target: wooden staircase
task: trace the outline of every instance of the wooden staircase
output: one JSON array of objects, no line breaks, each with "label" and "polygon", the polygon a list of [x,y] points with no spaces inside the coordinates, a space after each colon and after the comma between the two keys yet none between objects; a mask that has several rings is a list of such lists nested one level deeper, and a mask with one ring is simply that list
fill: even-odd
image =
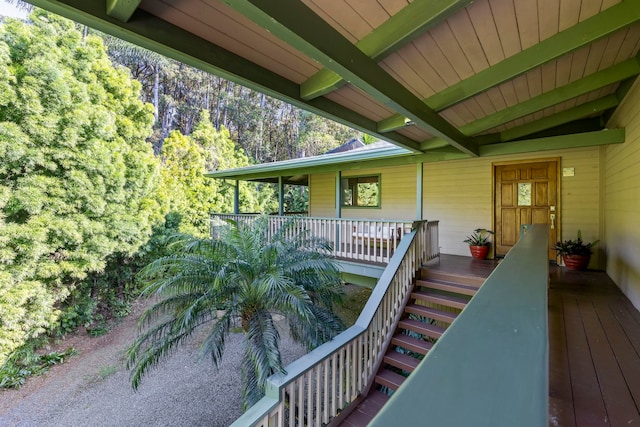
[{"label": "wooden staircase", "polygon": [[462,310],[484,281],[484,277],[444,272],[422,268],[414,282],[411,295],[391,340],[391,344],[384,357],[382,365],[376,374],[373,387],[364,400],[336,425],[347,426],[366,426],[391,396],[414,370],[444,332]]}]

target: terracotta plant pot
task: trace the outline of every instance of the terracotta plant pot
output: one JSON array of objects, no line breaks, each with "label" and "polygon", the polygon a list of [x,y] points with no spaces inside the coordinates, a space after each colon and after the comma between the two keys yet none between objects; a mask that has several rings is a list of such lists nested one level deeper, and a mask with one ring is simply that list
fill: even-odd
[{"label": "terracotta plant pot", "polygon": [[484,259],[487,257],[489,250],[489,246],[475,246],[471,245],[469,246],[472,257],[476,259]]},{"label": "terracotta plant pot", "polygon": [[585,270],[589,264],[591,255],[562,255],[563,261],[566,267],[571,270]]}]

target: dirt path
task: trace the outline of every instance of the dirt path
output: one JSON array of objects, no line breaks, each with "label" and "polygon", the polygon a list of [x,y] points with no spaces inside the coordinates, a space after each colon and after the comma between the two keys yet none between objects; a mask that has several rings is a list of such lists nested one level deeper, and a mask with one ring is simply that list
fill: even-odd
[{"label": "dirt path", "polygon": [[[197,343],[188,344],[178,350],[145,377],[137,393],[131,389],[123,360],[124,351],[137,335],[136,320],[143,308],[139,303],[129,316],[121,321],[109,334],[94,339],[82,332],[58,344],[62,350],[72,345],[81,353],[62,365],[55,366],[43,376],[30,379],[20,390],[0,391],[0,426],[200,426],[227,426],[240,415],[240,364],[242,355],[241,334],[232,334],[225,347],[225,353],[220,370],[215,370],[210,360],[197,358]],[[304,349],[283,334],[281,345],[285,365],[304,354]]]}]

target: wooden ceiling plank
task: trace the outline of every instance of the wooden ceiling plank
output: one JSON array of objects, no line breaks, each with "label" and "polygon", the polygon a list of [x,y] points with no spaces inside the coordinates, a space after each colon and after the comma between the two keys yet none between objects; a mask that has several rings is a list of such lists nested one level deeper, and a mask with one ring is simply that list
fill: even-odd
[{"label": "wooden ceiling plank", "polygon": [[633,58],[624,62],[553,90],[476,121],[463,126],[459,129],[466,135],[473,135],[542,109],[559,103],[631,77],[640,73],[640,64],[637,58]]},{"label": "wooden ceiling plank", "polygon": [[455,71],[455,75],[458,77],[458,81],[468,78],[473,75],[475,72],[463,50],[457,40],[450,26],[447,22],[431,30],[430,33],[433,38],[442,52],[446,52],[447,59]]},{"label": "wooden ceiling plank", "polygon": [[394,79],[375,62],[326,23],[305,5],[297,0],[283,0],[276,2],[265,0],[222,0],[227,4],[302,52],[315,59],[382,103],[391,107],[434,135],[449,141],[452,146],[472,156],[477,156],[477,146],[472,139],[466,137],[447,121],[424,104],[422,100]]},{"label": "wooden ceiling plank", "polygon": [[[354,43],[360,50],[376,62],[389,55],[400,47],[409,43],[417,37],[435,26],[474,0],[415,0],[384,23],[360,40]],[[346,83],[338,74],[329,69],[325,68],[311,77],[301,85],[301,98],[306,99],[311,99],[325,94],[341,86]]]},{"label": "wooden ceiling plank", "polygon": [[512,78],[529,70],[568,53],[640,20],[640,2],[626,2],[608,9],[601,14],[591,18],[527,49],[443,91],[424,101],[432,108],[437,111],[465,99]]},{"label": "wooden ceiling plank", "polygon": [[123,22],[127,22],[131,17],[141,2],[141,0],[107,0],[106,6],[106,10],[108,15]]},{"label": "wooden ceiling plank", "polygon": [[559,31],[559,21],[560,3],[556,0],[538,0],[538,14],[544,17],[539,20],[539,30],[540,40],[542,41],[558,33]]},{"label": "wooden ceiling plank", "polygon": [[543,93],[542,84],[542,76],[541,69],[537,68],[528,72],[525,74],[527,81],[528,88],[530,96],[533,97],[537,96]]},{"label": "wooden ceiling plank", "polygon": [[522,1],[514,3],[517,21],[520,32],[521,49],[524,50],[539,43],[540,39],[539,34],[539,18],[538,14],[537,1]]},{"label": "wooden ceiling plank", "polygon": [[564,0],[560,2],[559,26],[559,30],[562,31],[572,27],[578,24],[579,20],[580,12],[580,7],[583,0]]},{"label": "wooden ceiling plank", "polygon": [[[436,111],[440,111],[486,90],[491,87],[498,85],[527,71],[589,44],[611,34],[640,20],[640,1],[625,1],[603,12],[569,28],[527,49],[508,58],[503,61],[451,86],[444,90],[424,100],[429,107]],[[509,24],[505,16],[499,17],[503,22],[498,21],[499,15],[494,13],[498,28],[508,28]],[[504,37],[501,32],[501,41],[506,37],[515,38],[505,30]],[[560,74],[560,79],[565,75],[568,80],[568,74]],[[516,20],[514,11],[512,20]],[[561,2],[563,10],[565,2]]]},{"label": "wooden ceiling plank", "polygon": [[568,110],[531,122],[519,127],[515,127],[500,133],[500,141],[504,142],[524,137],[531,134],[544,130],[550,129],[556,126],[589,116],[590,114],[598,113],[617,106],[619,102],[615,95],[609,95],[603,98],[583,104]]},{"label": "wooden ceiling plank", "polygon": [[541,138],[519,141],[485,145],[480,147],[480,153],[481,157],[523,153],[528,152],[536,152],[550,150],[585,147],[623,143],[625,140],[625,129],[623,128],[605,130]]},{"label": "wooden ceiling plank", "polygon": [[483,47],[480,43],[478,36],[467,12],[463,11],[448,19],[447,23],[472,68],[474,73],[478,72],[489,67],[489,63]]},{"label": "wooden ceiling plank", "polygon": [[[589,55],[589,51],[586,49],[580,49],[572,53],[569,77],[569,81],[575,81],[580,79],[584,77],[585,73],[586,66],[588,59]],[[626,57],[629,58],[629,56]]]},{"label": "wooden ceiling plank", "polygon": [[637,55],[638,51],[638,42],[640,39],[640,25],[636,25],[629,27],[626,35],[620,47],[618,54],[615,59],[615,62],[620,62],[629,57]]},{"label": "wooden ceiling plank", "polygon": [[467,8],[469,17],[478,38],[482,46],[485,55],[490,66],[494,65],[505,59],[505,56],[500,43],[500,39],[489,3],[490,2],[476,2]]},{"label": "wooden ceiling plank", "polygon": [[430,34],[426,34],[426,35],[413,43],[424,58],[438,74],[447,87],[459,82],[456,71],[450,63],[447,57]]},{"label": "wooden ceiling plank", "polygon": [[503,51],[506,58],[508,58],[522,51],[519,35],[518,25],[513,0],[504,0],[506,1],[490,3]]}]

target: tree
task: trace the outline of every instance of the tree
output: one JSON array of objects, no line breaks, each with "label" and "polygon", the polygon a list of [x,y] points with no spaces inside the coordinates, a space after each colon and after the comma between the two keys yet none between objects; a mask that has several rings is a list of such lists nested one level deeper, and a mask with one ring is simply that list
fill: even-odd
[{"label": "tree", "polygon": [[132,386],[136,388],[148,370],[200,328],[209,325],[208,333],[200,348],[201,353],[210,357],[217,368],[225,348],[225,340],[237,319],[244,333],[243,384],[243,407],[252,406],[263,394],[267,378],[273,373],[284,372],[279,347],[280,336],[274,318],[275,313],[286,317],[293,338],[303,343],[310,349],[330,339],[342,330],[343,324],[332,311],[332,305],[340,300],[342,291],[339,271],[330,255],[330,245],[324,241],[311,236],[305,231],[294,233],[294,222],[289,222],[270,236],[268,218],[263,216],[249,224],[242,225],[232,222],[219,239],[214,240],[185,237],[176,240],[174,255],[159,259],[147,266],[142,274],[150,280],[143,293],[147,295],[157,295],[162,299],[144,313],[139,322],[146,327],[128,350],[128,367],[132,369],[131,376]]},{"label": "tree", "polygon": [[159,174],[159,164],[145,139],[150,135],[153,118],[152,107],[139,101],[140,85],[130,79],[128,72],[113,67],[106,53],[101,39],[94,36],[84,37],[69,20],[36,9],[30,16],[31,24],[8,18],[0,27],[0,189],[0,365],[9,353],[27,340],[50,328],[60,313],[56,308],[88,273],[103,270],[108,257],[115,252],[132,253],[148,239],[153,225],[163,219],[163,209],[156,197]]}]

